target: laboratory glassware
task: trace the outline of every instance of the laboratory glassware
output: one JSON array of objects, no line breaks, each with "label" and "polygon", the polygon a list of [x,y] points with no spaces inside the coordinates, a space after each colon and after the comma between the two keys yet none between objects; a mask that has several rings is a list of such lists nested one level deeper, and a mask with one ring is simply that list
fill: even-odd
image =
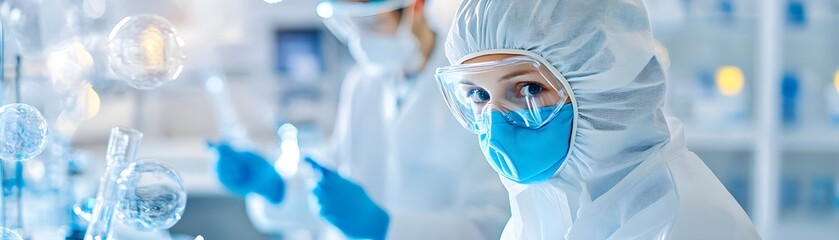
[{"label": "laboratory glassware", "polygon": [[166,83],[177,79],[183,69],[185,56],[182,50],[184,43],[172,23],[163,17],[147,14],[140,14],[122,19],[113,29],[109,35],[109,60],[111,69],[130,86],[139,89],[150,89],[158,87]]},{"label": "laboratory glassware", "polygon": [[[46,121],[40,112],[33,107],[25,104],[13,103],[4,106],[0,108],[0,158],[4,161],[13,161],[19,167],[14,170],[16,181],[22,178],[20,163],[33,158],[41,153],[45,149],[47,142],[47,125]],[[16,184],[16,206],[14,215],[15,219],[12,230],[16,231],[19,233],[24,233],[22,217],[22,204],[20,184]],[[2,229],[10,230],[7,220],[9,209],[6,208],[6,194],[4,193],[0,199],[0,208],[4,210],[0,216],[2,224]],[[6,179],[1,175],[5,174],[4,163],[0,163],[0,179]]]},{"label": "laboratory glassware", "polygon": [[146,231],[170,228],[179,221],[185,209],[187,196],[180,175],[174,170],[153,160],[146,159],[133,162],[123,170],[117,182],[119,186],[121,199],[117,213],[124,222],[136,229]]},{"label": "laboratory glassware", "polygon": [[134,129],[123,127],[116,127],[111,130],[111,134],[107,150],[107,166],[103,175],[100,179],[99,187],[95,204],[88,228],[85,235],[85,240],[103,240],[112,238],[111,224],[117,204],[120,199],[118,195],[119,191],[117,181],[121,173],[129,164],[133,162],[139,143],[142,137],[142,133]]}]

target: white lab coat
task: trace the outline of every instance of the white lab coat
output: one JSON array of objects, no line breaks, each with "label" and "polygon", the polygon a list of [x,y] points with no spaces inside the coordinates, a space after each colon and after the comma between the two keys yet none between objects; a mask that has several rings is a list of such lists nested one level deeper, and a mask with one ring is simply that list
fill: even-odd
[{"label": "white lab coat", "polygon": [[656,153],[632,170],[609,191],[592,201],[586,197],[590,194],[585,190],[578,192],[570,189],[585,189],[580,183],[572,184],[556,178],[542,184],[527,186],[504,181],[509,190],[513,215],[504,231],[502,239],[556,239],[558,235],[570,239],[761,239],[747,216],[715,176],[696,155],[685,148],[683,130],[680,122],[673,118],[668,118],[672,139]]},{"label": "white lab coat", "polygon": [[[334,137],[334,148],[330,158],[338,165],[339,172],[364,187],[367,193],[389,213],[391,219],[386,239],[498,239],[505,223],[510,215],[506,192],[497,175],[486,162],[477,142],[477,137],[466,130],[452,117],[438,89],[433,75],[436,68],[446,63],[443,53],[442,39],[440,39],[426,67],[418,74],[409,79],[380,76],[370,76],[358,67],[351,69],[342,86]],[[282,206],[269,207],[263,199],[251,195],[248,199],[249,214],[259,230],[271,233],[270,219],[263,213],[275,211]],[[401,91],[401,106],[397,106],[396,100]]]},{"label": "white lab coat", "polygon": [[[466,130],[452,117],[437,87],[433,74],[437,67],[446,63],[442,53],[442,44],[438,44],[427,65],[418,75],[409,80],[390,78],[379,79],[365,77],[364,71],[352,71],[343,85],[336,131],[336,148],[338,161],[349,165],[350,177],[361,184],[375,201],[382,204],[392,217],[387,236],[388,239],[497,239],[505,222],[509,216],[509,208],[504,189],[496,174],[487,164],[476,141],[477,137]],[[403,97],[401,108],[394,106],[395,92],[393,86],[397,89],[409,89]]]}]

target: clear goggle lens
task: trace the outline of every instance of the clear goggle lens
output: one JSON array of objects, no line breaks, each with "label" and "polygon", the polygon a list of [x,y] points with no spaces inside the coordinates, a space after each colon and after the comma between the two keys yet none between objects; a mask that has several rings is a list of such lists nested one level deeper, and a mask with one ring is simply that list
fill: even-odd
[{"label": "clear goggle lens", "polygon": [[450,109],[463,126],[474,133],[481,133],[486,131],[491,124],[503,121],[517,126],[534,129],[540,128],[549,122],[568,101],[568,95],[557,78],[549,69],[534,58],[523,56],[518,56],[497,61],[480,63],[455,65],[438,69],[436,77]]},{"label": "clear goggle lens", "polygon": [[317,12],[331,32],[340,40],[346,42],[346,40],[355,35],[368,33],[379,34],[391,34],[395,32],[401,21],[401,17],[405,13],[393,15],[394,11],[401,10],[409,6],[414,1],[398,0],[385,1],[354,2],[346,1],[326,1],[317,5]]}]

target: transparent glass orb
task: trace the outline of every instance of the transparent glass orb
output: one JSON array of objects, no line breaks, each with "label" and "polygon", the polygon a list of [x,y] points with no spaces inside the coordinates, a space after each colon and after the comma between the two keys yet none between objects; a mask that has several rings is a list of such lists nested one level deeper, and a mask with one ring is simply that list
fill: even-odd
[{"label": "transparent glass orb", "polygon": [[131,164],[122,172],[118,181],[120,188],[125,194],[121,200],[118,215],[125,223],[138,229],[146,231],[168,229],[179,221],[185,209],[187,194],[180,176],[176,171],[153,160],[141,160]]},{"label": "transparent glass orb", "polygon": [[182,49],[184,44],[171,22],[161,16],[142,14],[125,18],[116,25],[109,35],[109,57],[110,65],[115,74],[131,86],[138,89],[153,89],[178,78],[182,70],[185,57]]},{"label": "transparent glass orb", "polygon": [[45,148],[48,140],[47,137],[48,126],[46,121],[40,112],[35,108],[25,104],[16,103],[6,105],[0,108],[0,157],[4,160],[11,160],[24,161],[33,158],[41,153]]}]

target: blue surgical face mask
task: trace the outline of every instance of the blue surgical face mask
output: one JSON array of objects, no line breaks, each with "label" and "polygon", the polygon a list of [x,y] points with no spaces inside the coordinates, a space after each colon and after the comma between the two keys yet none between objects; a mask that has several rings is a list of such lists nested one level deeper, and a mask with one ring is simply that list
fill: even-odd
[{"label": "blue surgical face mask", "polygon": [[[565,160],[568,153],[574,115],[572,104],[564,104],[555,117],[546,125],[538,129],[534,129],[517,126],[509,123],[502,113],[495,111],[491,112],[490,121],[487,131],[479,135],[481,148],[493,168],[501,175],[513,181],[524,184],[536,183],[545,181],[552,177]],[[545,117],[556,111],[556,106],[539,109]]]}]

